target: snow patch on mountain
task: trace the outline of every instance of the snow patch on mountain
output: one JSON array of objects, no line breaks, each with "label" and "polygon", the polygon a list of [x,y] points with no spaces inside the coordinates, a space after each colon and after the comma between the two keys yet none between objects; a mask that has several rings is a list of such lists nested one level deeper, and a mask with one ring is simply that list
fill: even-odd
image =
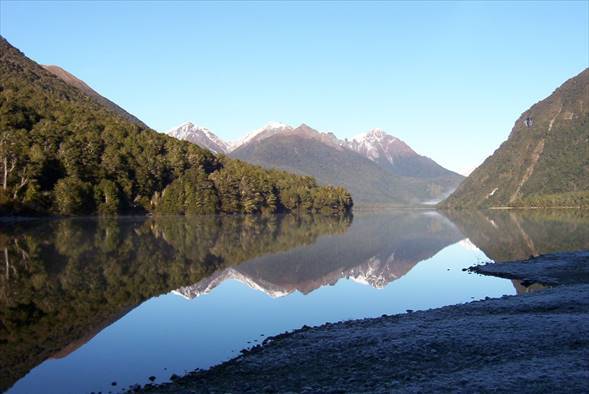
[{"label": "snow patch on mountain", "polygon": [[479,248],[468,238],[466,238],[458,242],[459,245],[466,250],[479,252]]},{"label": "snow patch on mountain", "polygon": [[374,128],[367,132],[356,135],[350,140],[345,140],[346,147],[354,151],[363,155],[373,161],[384,159],[390,163],[393,164],[398,157],[405,156],[417,155],[406,143],[378,128]]},{"label": "snow patch on mountain", "polygon": [[339,149],[346,148],[356,152],[374,161],[384,159],[393,164],[398,156],[417,155],[414,151],[402,141],[388,134],[384,130],[376,128],[364,133],[354,136],[351,140],[338,138],[333,132],[319,132],[303,124],[297,128],[280,122],[270,121],[266,125],[251,132],[239,140],[227,142],[220,138],[207,128],[187,122],[165,132],[167,134],[176,138],[194,143],[215,153],[229,153],[245,145],[257,142],[281,133],[297,132],[308,138],[314,138]]},{"label": "snow patch on mountain", "polygon": [[215,153],[228,153],[228,144],[208,129],[204,127],[196,125],[190,122],[186,122],[174,128],[164,132],[166,134],[175,138],[193,143],[203,148],[208,149]]},{"label": "snow patch on mountain", "polygon": [[264,126],[249,133],[243,138],[229,143],[229,151],[233,151],[241,146],[252,142],[261,140],[282,132],[292,131],[293,127],[289,125],[280,122],[270,121]]},{"label": "snow patch on mountain", "polygon": [[361,265],[347,272],[346,276],[355,282],[373,287],[377,289],[382,289],[389,283],[399,277],[397,273],[393,271],[395,259],[395,252],[394,252],[384,260],[376,256],[371,258]]},{"label": "snow patch on mountain", "polygon": [[262,292],[273,298],[280,298],[290,293],[281,289],[276,286],[261,279],[257,280],[248,276],[233,268],[229,268],[224,270],[218,271],[212,275],[190,286],[182,287],[172,292],[187,299],[192,299],[209,293],[226,280],[235,280],[246,285],[251,288]]},{"label": "snow patch on mountain", "polygon": [[[226,269],[218,271],[196,283],[192,285],[183,287],[171,292],[189,300],[209,293],[225,281],[234,280],[244,284],[273,298],[279,298],[290,294],[297,290],[305,294],[324,286],[332,285],[345,278],[364,285],[368,285],[381,290],[389,283],[401,277],[406,273],[404,261],[398,261],[394,251],[389,255],[373,256],[356,266],[351,268],[326,274],[314,280],[280,285],[275,283],[271,280],[257,274],[253,274],[240,271],[240,267]],[[409,264],[410,268],[414,264]]]}]

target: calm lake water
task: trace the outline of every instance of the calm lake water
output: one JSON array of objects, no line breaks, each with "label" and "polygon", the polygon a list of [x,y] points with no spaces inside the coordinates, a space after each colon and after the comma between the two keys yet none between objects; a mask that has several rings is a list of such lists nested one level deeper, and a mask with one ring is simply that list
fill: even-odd
[{"label": "calm lake water", "polygon": [[427,211],[398,211],[374,214],[360,214],[346,218],[277,216],[268,218],[248,217],[182,217],[43,220],[0,224],[0,390],[15,393],[51,393],[116,392],[136,383],[148,383],[151,375],[159,382],[167,381],[171,375],[215,365],[262,341],[265,337],[309,325],[426,309],[530,290],[513,281],[468,274],[461,269],[490,260],[502,261],[551,252],[589,248],[589,218],[576,211],[545,212],[533,211],[521,213],[502,211],[440,213]]}]

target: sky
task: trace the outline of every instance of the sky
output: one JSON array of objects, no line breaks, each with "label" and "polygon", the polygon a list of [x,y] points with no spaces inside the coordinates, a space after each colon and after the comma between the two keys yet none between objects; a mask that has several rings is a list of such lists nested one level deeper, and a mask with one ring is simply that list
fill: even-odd
[{"label": "sky", "polygon": [[559,2],[332,2],[121,2],[99,1],[35,2],[0,0],[0,34],[37,63],[59,65],[157,130],[166,130],[188,121],[206,127],[226,140],[235,140],[273,120],[297,126],[303,122],[320,131],[331,131],[341,138],[348,138],[373,128],[381,128],[447,168],[467,175],[505,140],[519,115],[533,104],[549,95],[554,89],[589,66],[589,1]]}]

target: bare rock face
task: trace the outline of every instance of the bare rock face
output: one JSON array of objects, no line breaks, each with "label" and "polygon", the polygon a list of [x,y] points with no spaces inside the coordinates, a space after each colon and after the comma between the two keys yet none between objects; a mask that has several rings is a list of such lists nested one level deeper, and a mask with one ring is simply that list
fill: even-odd
[{"label": "bare rock face", "polygon": [[404,142],[397,138],[388,134],[381,129],[373,129],[368,132],[354,137],[350,141],[346,140],[346,146],[351,149],[375,161],[381,159],[393,165],[396,160],[409,156],[415,156],[418,154]]},{"label": "bare rock face", "polygon": [[373,129],[365,133],[356,136],[350,140],[345,140],[345,146],[350,149],[366,157],[377,164],[382,168],[398,176],[412,178],[427,182],[429,188],[437,190],[438,195],[446,195],[455,190],[464,177],[441,166],[428,157],[420,155],[402,140],[387,133],[381,129]]}]

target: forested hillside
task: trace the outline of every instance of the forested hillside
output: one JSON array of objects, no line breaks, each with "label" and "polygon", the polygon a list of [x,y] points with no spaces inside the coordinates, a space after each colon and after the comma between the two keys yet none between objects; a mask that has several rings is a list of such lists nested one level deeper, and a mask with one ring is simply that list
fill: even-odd
[{"label": "forested hillside", "polygon": [[136,117],[125,110],[113,102],[104,97],[94,90],[83,81],[60,67],[55,65],[43,65],[44,68],[68,84],[82,91],[83,93],[92,98],[100,104],[110,109],[124,118],[146,129],[148,126]]},{"label": "forested hillside", "polygon": [[131,122],[75,87],[68,84],[26,57],[0,36],[0,209],[0,214],[58,214],[65,215],[161,212],[168,213],[241,213],[307,211],[344,212],[352,207],[351,197],[343,188],[319,187],[312,178],[298,176],[279,171],[271,171],[215,155],[195,145],[166,136]]},{"label": "forested hillside", "polygon": [[567,81],[545,99],[535,104],[521,115],[517,120],[507,140],[468,177],[442,205],[451,208],[480,207],[589,207],[589,68]]}]

